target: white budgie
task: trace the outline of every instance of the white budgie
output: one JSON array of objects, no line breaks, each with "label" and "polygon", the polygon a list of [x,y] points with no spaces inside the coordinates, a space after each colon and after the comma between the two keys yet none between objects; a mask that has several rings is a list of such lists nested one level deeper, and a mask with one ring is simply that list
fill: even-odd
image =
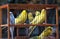
[{"label": "white budgie", "polygon": [[[15,20],[14,16],[12,12],[10,12],[10,24],[15,24]],[[11,26],[10,28],[11,36],[12,38],[10,39],[14,39],[13,38],[14,26]]]}]

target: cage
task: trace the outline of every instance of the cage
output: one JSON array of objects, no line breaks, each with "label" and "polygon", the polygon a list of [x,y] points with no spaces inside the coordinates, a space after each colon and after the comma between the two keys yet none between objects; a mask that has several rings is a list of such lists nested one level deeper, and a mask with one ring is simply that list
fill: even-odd
[{"label": "cage", "polygon": [[[56,29],[55,29],[56,34],[55,37],[56,39],[60,39],[58,38],[59,36],[58,36],[58,6],[56,5],[51,4],[50,6],[49,4],[6,4],[6,5],[2,5],[2,6],[0,6],[0,39],[2,37],[2,30],[1,27],[2,27],[4,26],[8,28],[8,39],[10,39],[10,28],[11,26],[17,27],[17,36],[15,37],[15,39],[18,39],[19,38],[19,39],[30,39],[30,35],[31,33],[25,36],[19,36],[19,33],[18,33],[18,28],[24,28],[25,27],[29,28],[30,26],[33,26],[34,29],[36,29],[34,28],[35,25],[37,27],[37,26],[44,27],[44,28],[42,28],[43,30],[42,31],[44,31],[45,28],[49,26],[54,26]],[[21,12],[22,10],[27,10],[27,12],[32,12],[34,16],[35,15],[35,11],[39,11],[40,12],[42,9],[45,9],[46,10],[46,17],[45,17],[45,21],[43,23],[37,23],[37,24],[35,24],[33,23],[33,24],[29,24],[29,23],[22,23],[22,24],[10,24],[10,11],[12,10],[14,13],[16,17],[17,14],[16,14],[17,13],[16,11],[20,10]],[[4,15],[2,14],[2,9],[7,9],[7,23],[5,24],[2,23],[3,20],[2,20],[2,16]],[[56,21],[54,23],[51,23],[51,19],[49,18],[49,15],[51,15],[51,17],[53,17],[53,14],[55,13],[54,17],[55,17],[55,20],[52,21]],[[48,11],[49,11],[49,9],[54,9],[55,10],[54,13],[53,12],[48,15],[49,12]],[[50,21],[48,21],[50,19]],[[18,15],[20,15],[18,14]],[[34,11],[34,12],[33,11]],[[19,12],[20,13],[20,12]],[[41,14],[41,13],[40,13]],[[48,19],[49,18],[49,19]],[[50,23],[49,22],[50,22]],[[29,29],[28,29],[29,30]],[[41,30],[41,29],[40,29]],[[33,30],[32,30],[33,31]],[[31,32],[31,31],[30,32]],[[42,38],[41,39],[42,39]]]}]

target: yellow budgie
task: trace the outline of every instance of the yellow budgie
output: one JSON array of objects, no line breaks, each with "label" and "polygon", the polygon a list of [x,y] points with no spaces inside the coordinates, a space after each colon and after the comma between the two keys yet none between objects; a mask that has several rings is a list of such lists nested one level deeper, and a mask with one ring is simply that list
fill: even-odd
[{"label": "yellow budgie", "polygon": [[[42,9],[41,14],[35,17],[31,23],[32,24],[40,24],[44,22],[42,21],[45,21],[46,14],[46,10],[44,9]],[[29,28],[29,33],[30,31],[29,36],[32,32],[36,27],[35,25],[34,27],[32,26],[30,27]]]},{"label": "yellow budgie", "polygon": [[32,13],[30,12],[29,11],[28,16],[29,22],[31,22],[34,18]]},{"label": "yellow budgie", "polygon": [[46,37],[52,34],[53,30],[52,31],[53,28],[49,26],[50,27],[48,27],[40,34],[38,38],[40,39],[44,39],[44,37]]},{"label": "yellow budgie", "polygon": [[35,17],[33,21],[32,20],[31,24],[39,24],[40,22],[40,24],[44,21],[45,21],[46,14],[46,10],[44,9],[42,9],[41,14]]},{"label": "yellow budgie", "polygon": [[40,15],[40,11],[36,11],[35,14],[36,16]]},{"label": "yellow budgie", "polygon": [[53,31],[52,26],[51,28],[50,26],[46,28],[39,36],[35,36],[29,39],[43,39],[48,36],[52,34]]},{"label": "yellow budgie", "polygon": [[20,13],[22,14],[18,14],[20,15],[16,18],[15,19],[15,24],[25,23],[23,22],[25,22],[27,18],[27,14],[26,10],[24,10]]},{"label": "yellow budgie", "polygon": [[[36,18],[39,14],[40,16],[40,12],[38,11],[35,12],[35,16]],[[34,27],[35,26],[30,26],[30,29]]]}]

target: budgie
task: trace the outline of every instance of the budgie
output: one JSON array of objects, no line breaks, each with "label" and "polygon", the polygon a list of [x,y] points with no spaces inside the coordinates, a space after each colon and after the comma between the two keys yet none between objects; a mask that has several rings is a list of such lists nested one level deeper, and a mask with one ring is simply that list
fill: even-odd
[{"label": "budgie", "polygon": [[[39,14],[40,16],[40,12],[38,11],[35,12],[35,16],[36,18]],[[30,29],[34,27],[35,26],[30,26],[29,30]]]},{"label": "budgie", "polygon": [[[46,10],[44,9],[42,9],[41,14],[35,17],[32,22],[29,23],[32,24],[40,24],[44,22],[45,20],[46,14]],[[29,37],[32,32],[36,27],[35,25],[34,27],[32,26],[29,27],[29,33],[30,31],[29,35]]]},{"label": "budgie", "polygon": [[[35,12],[35,16],[36,18],[39,14],[40,16],[40,12],[38,11]],[[35,26],[30,26],[30,29],[34,27]]]},{"label": "budgie", "polygon": [[[15,24],[15,18],[12,12],[10,12],[10,24]],[[10,39],[14,39],[13,38],[14,26],[11,26],[10,28],[11,36],[12,38]]]},{"label": "budgie", "polygon": [[40,15],[40,11],[36,11],[35,14],[36,16]]},{"label": "budgie", "polygon": [[40,34],[38,38],[40,39],[44,39],[44,37],[46,37],[52,34],[53,30],[53,28],[49,26],[50,27],[48,27]]},{"label": "budgie", "polygon": [[27,14],[26,10],[24,10],[20,13],[22,14],[18,14],[20,15],[16,17],[18,18],[15,18],[15,24],[21,24],[25,22],[27,18]]},{"label": "budgie", "polygon": [[[28,20],[31,22],[34,18],[32,12],[29,12],[28,15]],[[37,11],[35,13],[36,16],[40,15],[40,13],[41,12]]]},{"label": "budgie", "polygon": [[46,27],[46,28],[39,36],[35,36],[29,39],[43,39],[48,36],[52,34],[53,30],[53,28],[49,26],[50,27]]},{"label": "budgie", "polygon": [[30,11],[28,14],[28,19],[30,23],[34,18],[32,13]]},{"label": "budgie", "polygon": [[[19,14],[20,15],[16,17],[15,20],[15,24],[25,24],[27,23],[23,23],[27,20],[27,12],[28,11],[24,10]],[[26,30],[25,31],[27,36],[28,31],[27,28],[25,28]]]}]

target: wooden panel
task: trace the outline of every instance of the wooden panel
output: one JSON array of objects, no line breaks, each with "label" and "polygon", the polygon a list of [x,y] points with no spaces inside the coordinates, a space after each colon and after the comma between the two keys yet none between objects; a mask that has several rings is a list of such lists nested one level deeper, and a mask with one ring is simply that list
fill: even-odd
[{"label": "wooden panel", "polygon": [[0,7],[0,26],[2,23],[2,9]]},{"label": "wooden panel", "polygon": [[16,36],[15,39],[29,39],[28,36]]},{"label": "wooden panel", "polygon": [[[0,25],[2,24],[2,9],[0,7]],[[2,31],[1,25],[0,27],[0,39],[2,39]]]},{"label": "wooden panel", "polygon": [[36,26],[56,26],[56,24],[17,24],[13,25],[9,25],[12,26],[21,27],[25,27]]},{"label": "wooden panel", "polygon": [[0,25],[2,27],[8,27],[8,24],[2,24],[4,25]]},{"label": "wooden panel", "polygon": [[1,5],[0,8],[7,8],[8,4],[4,5]]},{"label": "wooden panel", "polygon": [[8,26],[8,39],[10,39],[10,12],[9,14],[10,10],[8,5],[7,10],[7,14]]},{"label": "wooden panel", "polygon": [[58,6],[56,9],[56,39],[59,39],[59,31],[58,28],[59,30],[58,25]]},{"label": "wooden panel", "polygon": [[54,5],[50,5],[46,4],[47,5],[41,4],[9,4],[10,9],[28,9],[39,10],[45,8],[50,8],[48,7],[52,8],[56,8],[58,6]]}]

